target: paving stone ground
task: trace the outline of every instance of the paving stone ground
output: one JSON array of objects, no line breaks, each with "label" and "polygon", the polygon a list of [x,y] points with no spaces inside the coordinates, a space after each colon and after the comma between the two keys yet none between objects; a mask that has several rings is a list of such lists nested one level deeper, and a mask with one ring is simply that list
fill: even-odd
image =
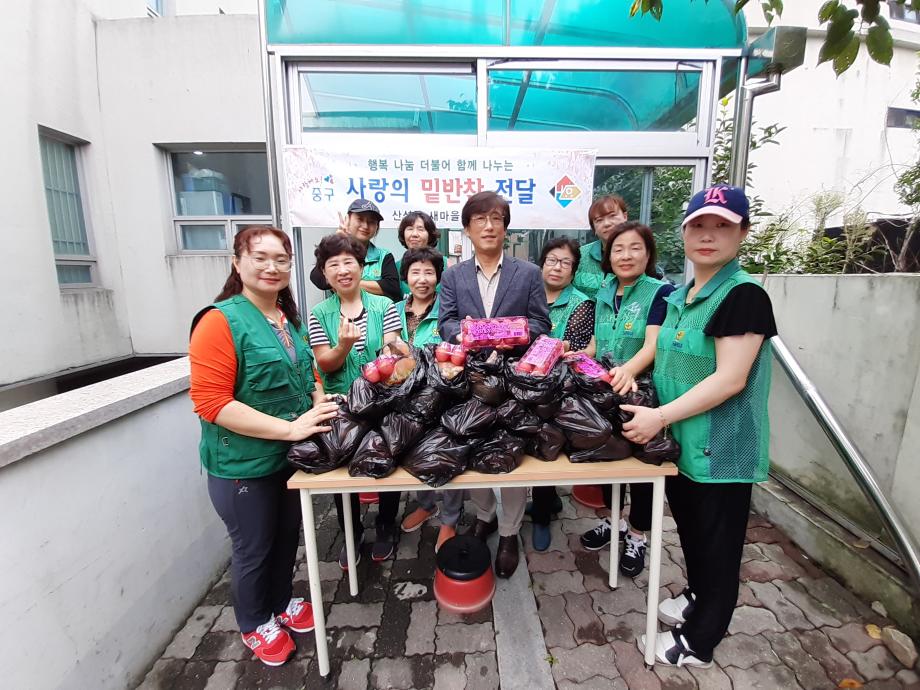
[{"label": "paving stone ground", "polygon": [[[717,649],[712,669],[646,668],[635,640],[644,630],[646,573],[633,580],[622,576],[617,591],[607,588],[608,551],[590,552],[580,548],[578,533],[594,524],[593,512],[563,496],[564,509],[554,524],[550,550],[538,554],[531,549],[529,523],[522,529],[526,595],[534,598],[546,655],[531,662],[543,666],[548,685],[560,688],[678,688],[725,689],[920,688],[918,669],[906,669],[880,641],[868,636],[865,625],[893,625],[819,569],[780,531],[755,513],[750,516],[738,605],[727,637]],[[363,518],[367,531],[359,573],[360,593],[352,599],[346,578],[335,562],[342,544],[331,499],[316,498],[320,565],[332,673],[324,680],[318,675],[313,633],[294,635],[298,649],[294,658],[282,667],[270,668],[257,661],[241,642],[230,603],[229,574],[225,574],[196,608],[140,684],[139,689],[220,690],[259,688],[434,688],[438,690],[518,688],[515,678],[500,677],[500,648],[491,607],[468,617],[440,611],[432,593],[436,519],[412,535],[403,535],[395,559],[379,565],[371,561],[369,551],[376,507],[367,508]],[[662,596],[679,593],[684,583],[683,561],[672,519],[666,517],[662,566]],[[294,579],[295,596],[309,596],[302,546]],[[460,529],[472,523],[475,509],[468,501]],[[403,510],[415,508],[413,499],[404,497]]]}]

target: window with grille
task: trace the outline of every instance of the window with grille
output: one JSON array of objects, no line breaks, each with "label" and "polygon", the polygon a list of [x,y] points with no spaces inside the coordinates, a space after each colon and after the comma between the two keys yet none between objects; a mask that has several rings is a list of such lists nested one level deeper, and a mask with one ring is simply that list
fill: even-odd
[{"label": "window with grille", "polygon": [[890,17],[897,20],[909,22],[916,24],[920,24],[920,11],[912,8],[910,0],[902,4],[894,0],[889,0],[888,2]]},{"label": "window with grille", "polygon": [[93,274],[95,263],[92,253],[86,226],[77,161],[77,147],[43,132],[40,136],[40,144],[43,174],[50,229],[59,283],[63,286],[89,285],[94,283]]}]

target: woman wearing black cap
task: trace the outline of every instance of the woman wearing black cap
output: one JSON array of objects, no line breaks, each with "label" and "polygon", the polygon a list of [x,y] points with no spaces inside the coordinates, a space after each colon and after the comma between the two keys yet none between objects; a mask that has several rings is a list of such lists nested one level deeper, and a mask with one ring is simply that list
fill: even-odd
[{"label": "woman wearing black cap", "polygon": [[667,313],[658,335],[653,376],[661,407],[620,406],[635,417],[623,425],[623,435],[633,443],[645,444],[668,424],[681,447],[677,476],[667,479],[666,491],[686,562],[687,587],[679,596],[662,601],[659,607],[659,619],[676,627],[657,636],[656,657],[661,664],[710,666],[714,651],[729,627],[738,595],[740,566],[754,482],[766,481],[769,464],[769,428],[767,407],[770,384],[771,347],[769,339],[777,333],[770,300],[763,287],[740,267],[736,256],[750,226],[748,201],[742,189],[718,184],[692,197],[683,222],[684,253],[693,266],[693,279],[667,297]]},{"label": "woman wearing black cap", "polygon": [[[345,218],[340,217],[338,232],[351,236],[363,245],[366,250],[365,262],[362,274],[361,289],[372,294],[385,296],[395,303],[403,299],[400,281],[394,257],[388,250],[377,247],[371,240],[377,235],[380,223],[383,219],[378,207],[371,201],[364,199],[357,199],[350,204]],[[310,278],[312,283],[321,290],[331,289],[318,265],[311,271]]]}]

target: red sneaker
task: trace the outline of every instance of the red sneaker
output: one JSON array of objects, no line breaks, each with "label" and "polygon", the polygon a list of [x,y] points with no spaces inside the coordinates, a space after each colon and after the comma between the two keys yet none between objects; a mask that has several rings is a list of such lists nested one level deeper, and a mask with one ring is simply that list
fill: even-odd
[{"label": "red sneaker", "polygon": [[275,616],[275,620],[281,625],[290,630],[299,633],[305,633],[314,630],[314,621],[312,607],[311,603],[306,601],[302,598],[292,598],[289,603],[285,611]]},{"label": "red sneaker", "polygon": [[272,666],[280,666],[286,662],[294,652],[296,648],[293,640],[287,632],[280,627],[276,619],[272,618],[254,631],[241,634],[244,644],[253,651],[257,658],[267,665]]}]

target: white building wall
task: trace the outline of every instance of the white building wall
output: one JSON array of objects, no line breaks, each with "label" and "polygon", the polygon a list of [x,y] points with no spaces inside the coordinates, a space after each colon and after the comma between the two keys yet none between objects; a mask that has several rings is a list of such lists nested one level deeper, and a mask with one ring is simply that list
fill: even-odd
[{"label": "white building wall", "polygon": [[258,19],[253,15],[169,17],[105,22],[98,26],[98,57],[102,115],[108,146],[107,163],[111,178],[111,202],[120,230],[119,258],[126,277],[124,293],[134,348],[137,353],[182,352],[187,345],[189,324],[195,312],[210,302],[222,286],[230,266],[226,256],[178,256],[172,220],[172,189],[168,176],[168,145],[253,143],[264,147],[264,127],[259,54]]},{"label": "white building wall", "polygon": [[[779,146],[768,146],[751,153],[750,161],[758,166],[753,175],[753,191],[765,200],[767,210],[774,213],[789,211],[807,228],[811,229],[811,199],[816,192],[833,190],[846,195],[846,210],[857,206],[876,215],[893,215],[910,211],[899,202],[893,188],[898,172],[918,158],[917,135],[912,130],[886,127],[887,107],[920,109],[909,97],[917,78],[920,26],[891,19],[896,44],[890,68],[871,62],[864,45],[855,64],[837,79],[830,63],[816,64],[825,29],[818,24],[817,15],[821,2],[812,0],[786,4],[782,19],[774,23],[807,27],[810,31],[804,64],[783,78],[781,91],[760,97],[755,101],[754,121],[761,126],[776,123],[787,127],[778,137]],[[751,3],[745,11],[752,38],[766,27],[758,3]],[[829,226],[841,224],[842,212],[831,217]],[[883,2],[882,13],[889,11]]]}]

